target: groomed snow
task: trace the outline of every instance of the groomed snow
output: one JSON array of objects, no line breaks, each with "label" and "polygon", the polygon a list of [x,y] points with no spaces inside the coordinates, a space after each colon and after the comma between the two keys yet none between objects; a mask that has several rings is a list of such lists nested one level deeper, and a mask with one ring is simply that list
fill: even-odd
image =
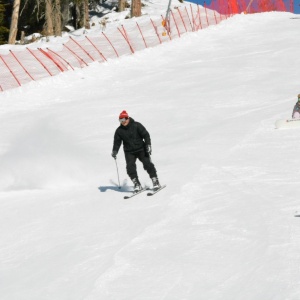
[{"label": "groomed snow", "polygon": [[[36,82],[0,94],[0,300],[217,300],[299,300],[300,219],[293,215],[300,208],[299,197],[300,166],[299,144],[300,130],[276,130],[274,124],[277,119],[290,117],[300,89],[300,22],[290,13],[273,13],[238,15],[219,24],[151,49],[104,63]],[[126,173],[124,156],[121,150],[117,159],[122,189],[117,188],[118,182],[115,161],[110,157],[114,132],[118,125],[118,114],[125,109],[136,120],[146,126],[152,137],[153,157],[161,181],[168,187],[153,197],[143,194],[129,200],[122,199],[132,185]],[[150,180],[139,162],[138,166],[141,183],[150,186]]]}]

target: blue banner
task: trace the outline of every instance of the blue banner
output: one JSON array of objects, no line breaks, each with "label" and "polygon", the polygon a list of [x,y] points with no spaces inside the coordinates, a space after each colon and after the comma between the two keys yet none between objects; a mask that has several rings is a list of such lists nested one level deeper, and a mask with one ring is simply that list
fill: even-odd
[{"label": "blue banner", "polygon": [[211,0],[206,1],[200,0],[191,0],[187,1],[189,2],[197,4],[204,6],[204,2],[205,3],[208,5],[212,4],[211,3]]}]

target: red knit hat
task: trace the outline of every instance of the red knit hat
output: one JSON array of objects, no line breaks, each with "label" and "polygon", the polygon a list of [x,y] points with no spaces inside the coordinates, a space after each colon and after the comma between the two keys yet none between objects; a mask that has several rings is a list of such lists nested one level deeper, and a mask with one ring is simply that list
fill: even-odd
[{"label": "red knit hat", "polygon": [[128,118],[129,117],[127,112],[124,110],[120,113],[119,118],[119,119],[126,118]]}]

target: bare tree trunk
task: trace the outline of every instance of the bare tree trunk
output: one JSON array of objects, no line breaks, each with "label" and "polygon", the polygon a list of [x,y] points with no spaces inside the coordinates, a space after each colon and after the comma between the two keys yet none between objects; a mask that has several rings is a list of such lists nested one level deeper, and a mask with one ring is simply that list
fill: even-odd
[{"label": "bare tree trunk", "polygon": [[10,44],[15,44],[16,40],[17,33],[18,29],[18,23],[20,4],[20,0],[14,0],[14,2],[12,14],[10,30],[8,42]]},{"label": "bare tree trunk", "polygon": [[84,17],[84,3],[82,0],[78,5],[78,28],[80,28],[84,27],[85,18]]},{"label": "bare tree trunk", "polygon": [[23,46],[25,43],[25,31],[21,31],[21,35],[20,42]]},{"label": "bare tree trunk", "polygon": [[89,16],[89,5],[88,7],[89,2],[88,0],[84,0],[84,26],[86,29],[90,29]]},{"label": "bare tree trunk", "polygon": [[52,1],[50,0],[45,0],[45,19],[46,21],[44,27],[45,35],[48,36],[54,35],[53,24],[52,16],[53,14]]},{"label": "bare tree trunk", "polygon": [[137,17],[141,16],[141,0],[132,0],[131,7],[131,17]]},{"label": "bare tree trunk", "polygon": [[88,1],[89,0],[82,0],[78,5],[80,11],[79,16],[79,28],[83,28],[83,27],[88,29],[90,28],[89,19]]},{"label": "bare tree trunk", "polygon": [[62,28],[61,11],[61,5],[60,0],[55,0],[54,13],[54,34],[57,36],[61,36],[62,32]]},{"label": "bare tree trunk", "polygon": [[125,10],[125,4],[126,0],[119,0],[118,3],[118,12],[121,12]]},{"label": "bare tree trunk", "polygon": [[62,1],[61,4],[61,8],[62,24],[62,31],[66,25],[67,25],[69,20],[70,20],[72,16],[71,17],[70,7],[70,3],[66,1]]}]

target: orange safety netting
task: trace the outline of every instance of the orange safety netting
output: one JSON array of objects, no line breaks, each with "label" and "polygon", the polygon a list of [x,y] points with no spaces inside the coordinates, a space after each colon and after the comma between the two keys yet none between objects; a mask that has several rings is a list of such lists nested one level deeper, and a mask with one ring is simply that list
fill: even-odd
[{"label": "orange safety netting", "polygon": [[20,86],[29,82],[56,75],[63,72],[77,68],[83,68],[94,62],[102,63],[110,59],[114,59],[124,55],[130,55],[146,48],[153,47],[180,37],[186,33],[203,29],[211,25],[215,25],[235,14],[248,11],[246,13],[263,12],[272,10],[283,11],[288,11],[285,3],[281,0],[256,0],[248,3],[244,0],[237,1],[235,0],[215,0],[209,5],[202,6],[191,4],[183,7],[179,7],[170,12],[168,21],[164,20],[164,17],[153,19],[140,19],[138,23],[132,20],[126,22],[126,27],[111,28],[103,32],[99,31],[77,38],[70,38],[66,43],[52,47],[48,47],[38,48],[33,45],[29,47],[20,46],[15,50],[0,50],[0,91],[6,90]]}]

